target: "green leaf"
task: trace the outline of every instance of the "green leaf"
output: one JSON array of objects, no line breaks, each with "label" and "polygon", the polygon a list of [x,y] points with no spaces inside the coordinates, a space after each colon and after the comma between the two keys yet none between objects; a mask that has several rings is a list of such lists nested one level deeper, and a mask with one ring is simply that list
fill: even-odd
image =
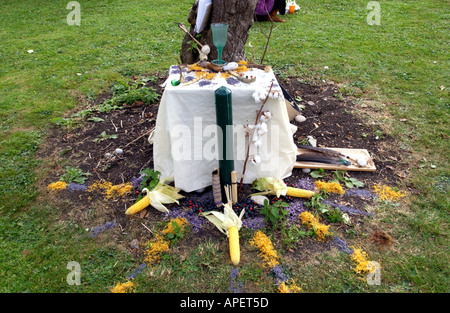
[{"label": "green leaf", "polygon": [[91,117],[87,119],[89,120],[87,121],[100,122],[106,121],[102,118],[98,117]]},{"label": "green leaf", "polygon": [[271,213],[272,215],[275,219],[276,220],[277,220],[279,216],[279,212],[278,208],[274,207],[271,209]]},{"label": "green leaf", "polygon": [[366,185],[362,182],[354,178],[350,178],[350,180],[353,184],[355,186],[359,188],[361,188],[365,186]]},{"label": "green leaf", "polygon": [[316,170],[311,172],[310,175],[313,178],[320,178],[325,176],[324,171],[324,169],[320,168]]},{"label": "green leaf", "polygon": [[345,181],[345,186],[348,188],[353,188],[354,186],[352,182],[350,181]]}]

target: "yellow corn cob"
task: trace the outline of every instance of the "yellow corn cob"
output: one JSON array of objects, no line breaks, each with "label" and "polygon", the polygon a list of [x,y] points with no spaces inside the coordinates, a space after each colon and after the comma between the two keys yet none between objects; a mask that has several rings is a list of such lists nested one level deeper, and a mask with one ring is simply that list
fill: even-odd
[{"label": "yellow corn cob", "polygon": [[231,262],[235,265],[238,265],[240,261],[240,254],[239,237],[238,228],[235,226],[233,226],[228,229],[229,245]]},{"label": "yellow corn cob", "polygon": [[313,191],[311,191],[303,189],[291,187],[287,187],[286,197],[287,196],[305,198],[310,198],[316,193]]},{"label": "yellow corn cob", "polygon": [[145,196],[143,198],[133,205],[126,210],[125,214],[127,215],[131,215],[136,213],[142,210],[148,206],[150,205],[150,201],[149,197]]}]

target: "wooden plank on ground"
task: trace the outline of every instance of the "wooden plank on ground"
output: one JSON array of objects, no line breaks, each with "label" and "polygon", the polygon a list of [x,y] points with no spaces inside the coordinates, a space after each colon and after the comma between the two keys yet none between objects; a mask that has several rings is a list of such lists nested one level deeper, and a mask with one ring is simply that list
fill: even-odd
[{"label": "wooden plank on ground", "polygon": [[[296,161],[294,167],[295,168],[303,168],[316,169],[320,168],[328,170],[335,170],[358,171],[365,171],[372,172],[376,171],[376,167],[369,153],[366,149],[359,149],[337,148],[332,148],[322,147],[320,148],[330,149],[339,152],[353,160],[356,160],[361,157],[365,158],[367,160],[367,165],[364,167],[359,166],[357,163],[352,161],[352,164],[347,166],[345,165],[340,165],[321,163],[316,162]],[[297,155],[298,155],[309,150],[298,148]]]}]

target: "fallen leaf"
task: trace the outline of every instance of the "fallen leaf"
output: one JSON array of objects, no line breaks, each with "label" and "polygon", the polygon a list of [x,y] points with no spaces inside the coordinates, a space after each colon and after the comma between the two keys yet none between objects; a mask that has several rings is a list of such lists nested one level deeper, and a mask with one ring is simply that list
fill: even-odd
[{"label": "fallen leaf", "polygon": [[143,219],[144,217],[145,219],[145,215],[146,217],[148,211],[146,210],[148,209],[144,209],[140,212],[139,213],[139,218]]},{"label": "fallen leaf", "polygon": [[420,193],[420,191],[419,190],[414,188],[410,188],[409,190],[410,190],[412,194],[419,195]]}]

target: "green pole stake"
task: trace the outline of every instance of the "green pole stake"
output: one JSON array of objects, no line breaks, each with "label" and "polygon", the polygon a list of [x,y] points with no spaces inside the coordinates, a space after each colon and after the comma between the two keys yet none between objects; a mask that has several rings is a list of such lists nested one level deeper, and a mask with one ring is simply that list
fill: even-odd
[{"label": "green pole stake", "polygon": [[223,86],[216,89],[215,94],[216,117],[216,121],[218,128],[218,141],[219,163],[220,180],[222,197],[222,202],[226,202],[226,196],[224,186],[228,185],[231,186],[231,172],[234,171],[233,140],[233,130],[232,111],[231,90]]}]

